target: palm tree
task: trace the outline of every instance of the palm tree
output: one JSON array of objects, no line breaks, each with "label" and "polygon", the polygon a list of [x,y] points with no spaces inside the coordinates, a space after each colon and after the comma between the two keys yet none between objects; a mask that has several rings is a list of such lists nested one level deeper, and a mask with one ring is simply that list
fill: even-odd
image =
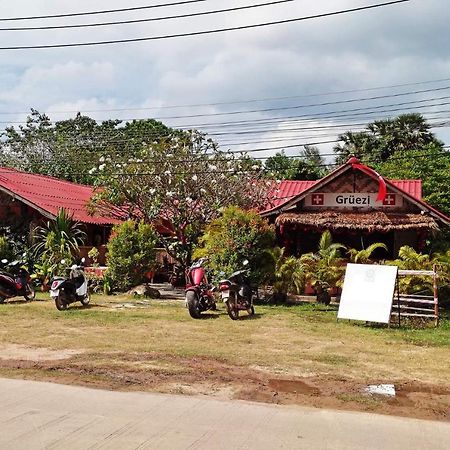
[{"label": "palm tree", "polygon": [[300,259],[303,264],[308,267],[307,278],[315,290],[317,295],[317,301],[322,303],[329,304],[331,299],[328,289],[339,285],[342,279],[345,270],[343,258],[341,256],[341,251],[346,249],[345,245],[333,242],[330,231],[326,230],[322,235],[319,242],[318,251],[315,253],[310,253],[303,255]]},{"label": "palm tree", "polygon": [[[416,252],[411,246],[403,246],[399,249],[398,258],[391,263],[398,266],[399,269],[410,270],[432,270],[433,268],[434,262],[428,254],[423,254]],[[410,294],[417,292],[421,292],[425,290],[432,292],[433,284],[430,277],[413,276],[408,276],[400,278],[400,287],[401,291]]]},{"label": "palm tree", "polygon": [[363,264],[369,263],[371,261],[371,257],[374,251],[379,248],[382,248],[387,251],[387,246],[383,243],[373,243],[368,247],[359,251],[353,248],[349,248],[348,252],[350,256],[350,261],[354,263],[358,263]]},{"label": "palm tree", "polygon": [[301,260],[292,256],[288,257],[285,256],[285,248],[276,247],[268,252],[270,256],[271,262],[273,264],[272,279],[275,300],[285,301],[287,297],[288,292],[292,292],[299,293],[303,291],[305,284],[306,267]]},{"label": "palm tree", "polygon": [[58,211],[55,220],[49,220],[45,226],[39,226],[34,229],[33,238],[35,242],[33,248],[33,254],[52,266],[60,264],[61,260],[66,260],[66,264],[70,263],[79,251],[79,246],[86,240],[86,234],[82,229],[82,224],[72,221],[72,216],[63,208]]}]

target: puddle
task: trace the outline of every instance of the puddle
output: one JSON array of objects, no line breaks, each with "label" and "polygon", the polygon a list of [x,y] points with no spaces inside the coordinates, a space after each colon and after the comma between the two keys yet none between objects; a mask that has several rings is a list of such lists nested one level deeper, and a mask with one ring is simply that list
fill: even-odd
[{"label": "puddle", "polygon": [[319,395],[320,391],[315,387],[311,386],[304,382],[299,380],[292,380],[274,379],[270,379],[269,382],[269,387],[279,392],[315,395]]}]

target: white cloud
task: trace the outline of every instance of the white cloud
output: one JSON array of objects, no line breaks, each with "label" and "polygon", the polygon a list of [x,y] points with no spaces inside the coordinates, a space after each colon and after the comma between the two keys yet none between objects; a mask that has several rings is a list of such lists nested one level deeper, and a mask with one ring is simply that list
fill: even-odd
[{"label": "white cloud", "polygon": [[[343,96],[316,97],[235,105],[225,105],[197,108],[163,109],[165,105],[212,103],[247,99],[302,95],[450,77],[450,36],[447,30],[450,14],[449,8],[440,0],[427,0],[346,15],[232,33],[131,44],[66,49],[2,52],[2,66],[0,70],[0,112],[24,111],[31,107],[54,110],[91,110],[129,107],[141,108],[160,107],[160,109],[89,114],[97,119],[200,114],[211,114],[239,109],[254,109],[315,103],[328,100],[356,98],[375,93],[348,94]],[[226,15],[81,30],[38,31],[29,33],[2,32],[2,45],[92,41],[138,37],[239,25],[288,18],[366,5],[364,0],[349,0],[337,2],[329,0],[318,2],[301,0],[283,5],[244,11]],[[111,0],[66,2],[43,0],[29,0],[21,2],[5,2],[2,17],[125,7],[123,1]],[[384,103],[373,101],[333,107],[329,106],[235,116],[216,116],[166,121],[170,124],[221,122],[250,118],[254,119],[297,114],[319,114],[325,111],[354,108]],[[201,4],[181,7],[109,15],[40,21],[33,24],[79,23],[138,18],[205,10],[208,6]],[[292,132],[268,132],[260,134],[217,137],[221,142],[260,140],[293,136]],[[237,0],[216,0],[210,8],[231,7],[244,4]],[[0,121],[24,120],[25,114],[0,115]],[[315,137],[321,133],[296,133],[300,142],[308,136]],[[328,124],[330,120],[317,120],[317,124]],[[262,147],[259,143],[241,148]],[[449,137],[445,130],[440,130],[441,136]],[[68,116],[54,114],[55,119]],[[407,100],[424,98],[418,95]],[[425,88],[419,85],[410,90]],[[330,151],[324,144],[323,151]]]}]

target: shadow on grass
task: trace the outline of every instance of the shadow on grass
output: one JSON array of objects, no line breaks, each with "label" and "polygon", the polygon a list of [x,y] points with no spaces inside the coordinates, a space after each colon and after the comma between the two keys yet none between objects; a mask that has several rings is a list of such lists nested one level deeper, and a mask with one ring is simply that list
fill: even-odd
[{"label": "shadow on grass", "polygon": [[202,320],[217,319],[220,317],[220,314],[205,313],[201,313],[201,314],[198,320]]},{"label": "shadow on grass", "polygon": [[41,299],[27,300],[14,297],[13,298],[5,299],[3,303],[2,301],[0,304],[10,305],[17,304],[15,305],[27,304],[36,302],[43,303],[51,301],[51,299],[50,298],[46,299]]},{"label": "shadow on grass", "polygon": [[90,304],[85,306],[80,304],[78,305],[76,305],[70,304],[65,311],[75,311],[86,310],[93,309],[91,308],[102,306],[100,305],[94,304]]},{"label": "shadow on grass", "polygon": [[264,315],[265,314],[258,313],[252,314],[254,315],[249,315],[244,312],[243,314],[239,316],[239,320],[256,320],[261,319]]}]

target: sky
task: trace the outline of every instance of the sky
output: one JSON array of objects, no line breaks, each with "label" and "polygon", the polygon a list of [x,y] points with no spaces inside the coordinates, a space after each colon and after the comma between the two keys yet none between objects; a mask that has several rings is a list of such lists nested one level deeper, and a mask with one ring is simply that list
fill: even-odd
[{"label": "sky", "polygon": [[[361,129],[367,122],[408,111],[423,112],[434,126],[433,130],[446,144],[450,144],[450,129],[445,125],[450,116],[450,31],[450,9],[447,0],[412,0],[408,2],[375,9],[272,26],[222,33],[134,43],[55,49],[0,50],[0,129],[23,122],[31,108],[47,113],[53,121],[72,117],[79,111],[98,120],[108,119],[159,118],[170,126],[199,128],[209,132],[223,149],[248,150],[255,156],[267,156],[284,148],[287,154],[298,154],[302,144],[324,142],[318,145],[324,155],[329,155],[340,131]],[[0,47],[97,41],[136,38],[223,28],[289,19],[376,4],[384,0],[294,0],[258,8],[189,18],[77,29],[0,31]],[[271,0],[206,0],[198,3],[112,14],[20,21],[0,21],[0,28],[78,24],[151,18],[265,3]],[[38,15],[49,15],[171,3],[176,0],[105,0],[87,1],[18,0],[0,2],[0,19]]]}]

